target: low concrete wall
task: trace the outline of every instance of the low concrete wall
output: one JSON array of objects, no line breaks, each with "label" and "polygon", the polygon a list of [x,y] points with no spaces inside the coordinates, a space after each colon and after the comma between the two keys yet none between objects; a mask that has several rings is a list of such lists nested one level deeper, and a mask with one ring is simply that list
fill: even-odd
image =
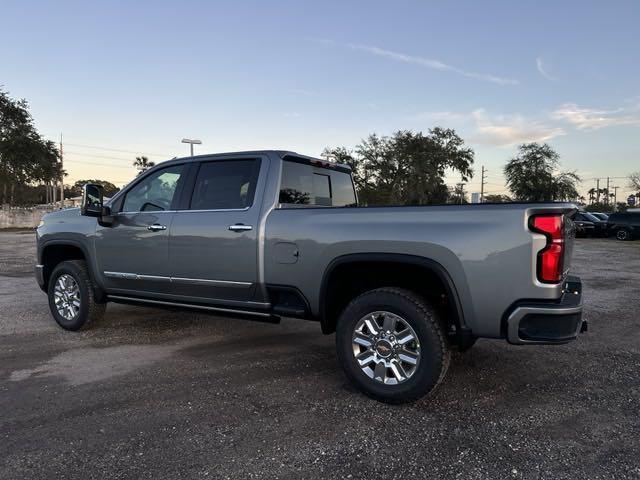
[{"label": "low concrete wall", "polygon": [[51,206],[45,207],[21,208],[4,208],[0,209],[0,229],[7,228],[35,228],[39,223],[43,215],[57,209]]}]

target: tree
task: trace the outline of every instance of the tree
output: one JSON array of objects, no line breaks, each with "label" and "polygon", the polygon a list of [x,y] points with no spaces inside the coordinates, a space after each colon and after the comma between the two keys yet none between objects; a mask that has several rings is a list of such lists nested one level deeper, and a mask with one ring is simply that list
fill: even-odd
[{"label": "tree", "polygon": [[450,194],[444,179],[447,172],[457,172],[465,182],[473,175],[472,166],[475,154],[453,130],[434,127],[426,136],[421,132],[399,130],[389,137],[372,134],[351,150],[344,147],[326,148],[322,156],[347,164],[352,168],[354,180],[360,202],[365,205],[376,205],[393,204],[416,205],[448,202]]},{"label": "tree", "polygon": [[578,197],[577,184],[581,181],[579,176],[574,172],[555,172],[559,166],[559,155],[547,144],[530,143],[519,145],[518,154],[510,160],[504,168],[508,188],[517,200],[535,202],[540,201],[573,200]]},{"label": "tree", "polygon": [[90,183],[101,185],[103,188],[104,194],[106,197],[110,197],[117,193],[120,189],[110,182],[102,180],[94,179],[88,179],[86,180],[77,180],[74,184],[70,189],[69,193],[73,196],[78,196],[82,194],[82,189],[85,184]]},{"label": "tree", "polygon": [[508,195],[498,194],[486,194],[488,195],[484,195],[484,202],[487,203],[508,203],[514,201]]},{"label": "tree", "polygon": [[630,174],[628,178],[629,180],[629,187],[633,189],[637,192],[635,195],[640,197],[640,171],[638,171]]},{"label": "tree", "polygon": [[155,166],[155,162],[151,161],[145,156],[139,156],[141,157],[136,157],[136,159],[133,163],[134,167],[139,170],[139,174],[143,173],[145,171]]},{"label": "tree", "polygon": [[0,89],[0,181],[2,201],[13,203],[16,190],[39,182],[48,183],[62,179],[64,174],[59,163],[59,153],[54,143],[43,138],[36,130],[25,99],[17,100],[10,97],[8,93]]}]

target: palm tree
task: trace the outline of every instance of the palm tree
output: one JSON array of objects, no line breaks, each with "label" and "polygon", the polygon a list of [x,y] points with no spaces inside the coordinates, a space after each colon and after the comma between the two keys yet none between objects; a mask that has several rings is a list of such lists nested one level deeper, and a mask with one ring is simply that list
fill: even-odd
[{"label": "palm tree", "polygon": [[588,190],[589,199],[589,203],[592,204],[594,203],[596,195],[596,189],[594,188],[592,188]]},{"label": "palm tree", "polygon": [[140,174],[154,166],[155,166],[155,162],[151,161],[145,156],[136,157],[136,159],[133,163],[133,166],[139,170],[139,174]]}]

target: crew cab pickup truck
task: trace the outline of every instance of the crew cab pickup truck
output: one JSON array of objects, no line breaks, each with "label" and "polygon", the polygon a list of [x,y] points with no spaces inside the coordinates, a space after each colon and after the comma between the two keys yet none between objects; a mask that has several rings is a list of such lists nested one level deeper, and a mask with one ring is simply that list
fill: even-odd
[{"label": "crew cab pickup truck", "polygon": [[583,329],[580,279],[568,275],[573,241],[572,215],[576,207],[567,203],[377,207],[359,207],[349,167],[285,151],[255,151],[191,157],[164,162],[143,173],[105,203],[99,185],[85,185],[82,207],[46,215],[37,230],[37,281],[48,295],[51,314],[62,328],[75,331],[104,315],[106,302],[187,308],[277,323],[282,316],[318,321],[324,334],[336,333],[337,355],[347,377],[362,391],[379,400],[394,403],[416,400],[434,389],[445,375],[452,349],[466,350],[479,338],[502,338],[513,344],[561,344],[574,340]]}]

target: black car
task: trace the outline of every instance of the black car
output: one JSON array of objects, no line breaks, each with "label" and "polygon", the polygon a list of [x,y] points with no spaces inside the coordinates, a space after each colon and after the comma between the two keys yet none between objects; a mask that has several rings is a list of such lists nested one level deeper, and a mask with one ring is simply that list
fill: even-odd
[{"label": "black car", "polygon": [[574,222],[576,226],[577,233],[586,236],[595,236],[604,237],[608,236],[607,221],[602,220],[588,212],[577,212],[574,218]]},{"label": "black car", "polygon": [[608,221],[609,231],[613,233],[618,240],[631,240],[640,237],[640,212],[628,212],[622,213],[615,213],[611,214]]},{"label": "black car", "polygon": [[596,212],[588,212],[590,213],[594,216],[601,220],[606,221],[608,220],[609,216],[609,214]]},{"label": "black car", "polygon": [[593,236],[595,229],[595,225],[592,223],[594,222],[586,221],[575,217],[572,219],[575,230],[575,237],[588,237]]}]

